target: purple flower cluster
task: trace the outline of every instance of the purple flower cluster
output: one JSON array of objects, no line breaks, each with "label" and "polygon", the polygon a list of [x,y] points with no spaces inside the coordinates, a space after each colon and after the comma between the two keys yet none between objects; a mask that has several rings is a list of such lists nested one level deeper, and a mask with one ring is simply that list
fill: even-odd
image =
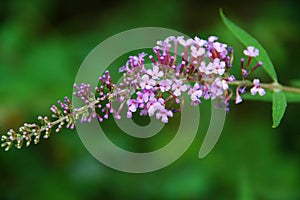
[{"label": "purple flower cluster", "polygon": [[[233,49],[222,43],[218,42],[216,36],[211,36],[206,40],[197,37],[185,40],[183,36],[176,37],[172,36],[157,42],[157,46],[153,48],[154,55],[148,56],[152,64],[152,68],[145,68],[146,53],[141,53],[136,56],[130,56],[126,64],[118,70],[124,73],[123,80],[115,89],[105,94],[109,96],[109,103],[105,104],[107,108],[104,118],[108,118],[108,113],[112,113],[117,119],[121,119],[120,112],[124,107],[125,101],[127,109],[127,117],[131,118],[133,113],[137,112],[141,115],[155,116],[163,122],[167,124],[169,118],[177,111],[176,106],[183,100],[183,93],[187,93],[190,97],[193,105],[197,105],[201,103],[203,99],[207,100],[212,99],[217,99],[222,106],[228,111],[229,101],[233,94],[232,89],[229,88],[229,84],[235,81],[236,78],[229,73],[232,65]],[[251,58],[258,55],[259,51],[253,47],[249,47],[245,52],[249,57],[247,66],[242,68],[242,72],[248,70]],[[242,86],[238,86],[236,92],[236,103],[240,103],[242,100],[240,93]],[[120,106],[115,109],[111,106],[111,102],[119,102]],[[263,95],[262,88],[254,84],[254,87]],[[263,63],[259,62],[250,72],[251,73]],[[255,95],[254,89],[250,92]],[[243,87],[244,91],[247,88]]]},{"label": "purple flower cluster", "polygon": [[[182,36],[177,37],[171,36],[161,41],[157,41],[157,45],[153,49],[153,55],[148,56],[144,53],[141,53],[136,56],[130,56],[126,64],[119,69],[123,76],[121,81],[117,86],[113,81],[108,70],[99,79],[99,84],[93,91],[89,84],[82,83],[81,85],[74,84],[74,90],[73,95],[82,101],[83,106],[75,109],[73,104],[67,96],[63,101],[58,101],[59,108],[55,104],[50,108],[52,115],[52,121],[47,117],[38,117],[41,125],[33,124],[24,124],[17,133],[11,129],[7,134],[2,136],[2,146],[8,151],[14,143],[20,149],[25,140],[28,147],[32,140],[37,144],[43,132],[43,138],[49,138],[52,128],[56,127],[56,132],[59,132],[64,125],[67,128],[73,129],[77,121],[84,122],[91,122],[94,118],[100,122],[112,115],[117,119],[121,118],[121,111],[126,108],[127,114],[126,118],[131,118],[136,111],[141,115],[155,116],[156,118],[164,123],[168,123],[170,117],[173,117],[175,112],[180,112],[179,104],[183,102],[183,95],[187,94],[191,100],[193,106],[197,106],[204,100],[212,100],[216,99],[222,107],[228,111],[229,101],[234,95],[236,104],[242,102],[241,94],[245,93],[250,85],[252,87],[250,91],[252,95],[258,94],[262,97],[266,91],[262,88],[258,79],[254,79],[253,83],[250,84],[245,80],[263,63],[259,62],[250,69],[251,59],[259,55],[259,50],[250,46],[243,52],[248,58],[246,64],[244,58],[241,59],[241,70],[243,81],[237,81],[234,75],[230,74],[233,58],[233,49],[225,44],[218,42],[217,36],[210,36],[207,40],[201,39],[198,37],[186,39]],[[146,60],[153,66],[147,69],[145,64]],[[236,85],[235,92],[228,86]]]}]

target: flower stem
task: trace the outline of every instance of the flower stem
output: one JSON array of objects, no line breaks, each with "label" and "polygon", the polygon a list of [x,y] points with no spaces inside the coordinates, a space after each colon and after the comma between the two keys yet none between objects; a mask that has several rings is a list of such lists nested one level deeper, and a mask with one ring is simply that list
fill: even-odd
[{"label": "flower stem", "polygon": [[[280,85],[277,83],[260,83],[261,86],[265,89],[271,90],[272,91],[279,90],[283,90],[285,92],[289,93],[300,94],[300,88],[293,87]],[[240,85],[249,86],[253,85],[253,83],[247,80],[240,80],[242,81],[237,80],[239,81],[234,81],[227,84],[236,85]]]},{"label": "flower stem", "polygon": [[292,93],[300,94],[300,88],[291,87],[287,86],[282,86],[283,91],[287,92]]},{"label": "flower stem", "polygon": [[[95,101],[89,103],[89,104],[74,110],[73,112],[67,115],[66,115],[63,117],[51,122],[50,126],[52,127],[66,120],[70,116],[79,115],[87,111],[90,107],[95,105],[95,104],[99,103],[99,100],[95,100]],[[40,130],[40,132],[42,132],[46,130],[46,127],[42,127]]]},{"label": "flower stem", "polygon": [[[260,85],[265,89],[267,89],[271,91],[278,90],[282,89],[284,91],[290,93],[300,94],[300,88],[292,87],[288,86],[284,86],[274,83],[261,83]],[[89,107],[94,105],[100,102],[99,100],[96,100],[92,102],[91,101],[89,105],[86,105],[77,109],[76,109],[71,113],[69,115],[75,115],[84,113]],[[250,86],[254,84],[251,81],[247,80],[236,80],[238,81],[229,82],[229,84],[234,85],[239,85]],[[57,125],[58,124],[63,121],[65,121],[68,117],[68,115],[62,118],[60,118],[55,121],[51,122],[51,126]],[[43,128],[42,127],[41,132],[44,131],[45,128]]]}]

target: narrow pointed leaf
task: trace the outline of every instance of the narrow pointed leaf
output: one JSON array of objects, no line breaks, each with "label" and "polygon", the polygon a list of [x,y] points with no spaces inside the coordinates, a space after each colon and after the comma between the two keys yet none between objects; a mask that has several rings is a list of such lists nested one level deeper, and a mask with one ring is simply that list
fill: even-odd
[{"label": "narrow pointed leaf", "polygon": [[287,106],[285,94],[281,91],[275,91],[273,95],[272,115],[273,117],[273,126],[271,127],[275,128],[279,125],[281,120],[283,117]]},{"label": "narrow pointed leaf", "polygon": [[231,21],[226,17],[221,9],[220,11],[220,15],[224,23],[227,27],[240,41],[242,43],[247,47],[249,46],[253,46],[259,49],[260,53],[260,55],[254,59],[259,60],[263,62],[263,66],[262,67],[266,72],[272,79],[274,82],[278,82],[277,77],[277,75],[274,67],[266,51],[259,42],[248,33],[246,31],[239,27]]}]

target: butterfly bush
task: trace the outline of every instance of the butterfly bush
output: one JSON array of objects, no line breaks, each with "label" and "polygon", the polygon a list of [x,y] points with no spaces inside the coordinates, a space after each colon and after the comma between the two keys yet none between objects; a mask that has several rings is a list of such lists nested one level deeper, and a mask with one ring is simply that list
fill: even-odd
[{"label": "butterfly bush", "polygon": [[[83,103],[82,107],[75,108],[68,96],[50,107],[51,117],[38,117],[39,123],[27,124],[26,122],[17,132],[12,129],[2,136],[2,147],[8,150],[15,144],[18,149],[24,145],[29,146],[32,142],[37,144],[41,138],[48,138],[52,130],[58,132],[64,127],[74,130],[75,122],[90,122],[96,118],[100,123],[112,116],[117,119],[121,119],[121,112],[124,108],[127,113],[126,118],[132,118],[134,112],[141,115],[154,116],[164,123],[168,123],[169,118],[173,117],[176,112],[180,112],[180,103],[183,103],[183,97],[186,93],[190,99],[193,106],[197,106],[204,100],[217,100],[220,107],[229,111],[229,103],[232,98],[237,105],[243,101],[241,95],[245,93],[250,89],[250,94],[263,96],[266,92],[260,85],[260,79],[254,79],[253,83],[245,82],[241,82],[237,84],[235,76],[230,73],[232,67],[233,57],[233,49],[226,44],[218,42],[217,36],[211,36],[206,40],[196,37],[193,39],[186,39],[182,36],[177,37],[171,36],[163,40],[157,41],[157,45],[153,49],[153,55],[149,55],[142,53],[134,56],[130,56],[126,64],[119,69],[119,73],[124,73],[119,84],[113,82],[109,70],[99,77],[99,86],[92,88],[89,84],[83,83],[80,85],[74,84],[74,90],[73,95],[79,99]],[[246,58],[240,58],[242,80],[245,80],[258,68],[263,65],[261,61],[253,65],[251,63],[252,58],[259,55],[259,50],[254,47],[250,46],[244,51]],[[146,63],[151,63],[151,68],[146,68]]]}]

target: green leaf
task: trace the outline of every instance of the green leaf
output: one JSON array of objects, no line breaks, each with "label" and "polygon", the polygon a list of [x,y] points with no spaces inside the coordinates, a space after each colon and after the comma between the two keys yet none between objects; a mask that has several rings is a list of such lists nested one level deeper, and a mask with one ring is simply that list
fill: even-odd
[{"label": "green leaf", "polygon": [[259,60],[263,62],[263,66],[262,67],[266,72],[272,79],[274,82],[278,82],[277,77],[277,75],[274,67],[266,51],[259,42],[244,30],[239,27],[227,18],[224,14],[221,8],[220,10],[220,15],[224,23],[227,27],[246,47],[251,46],[253,46],[259,49],[260,50],[260,54],[259,56],[255,58],[255,60]]},{"label": "green leaf", "polygon": [[273,122],[273,126],[271,127],[275,128],[279,125],[281,120],[283,117],[287,106],[285,94],[281,91],[275,91],[273,95],[273,103],[272,110]]}]

